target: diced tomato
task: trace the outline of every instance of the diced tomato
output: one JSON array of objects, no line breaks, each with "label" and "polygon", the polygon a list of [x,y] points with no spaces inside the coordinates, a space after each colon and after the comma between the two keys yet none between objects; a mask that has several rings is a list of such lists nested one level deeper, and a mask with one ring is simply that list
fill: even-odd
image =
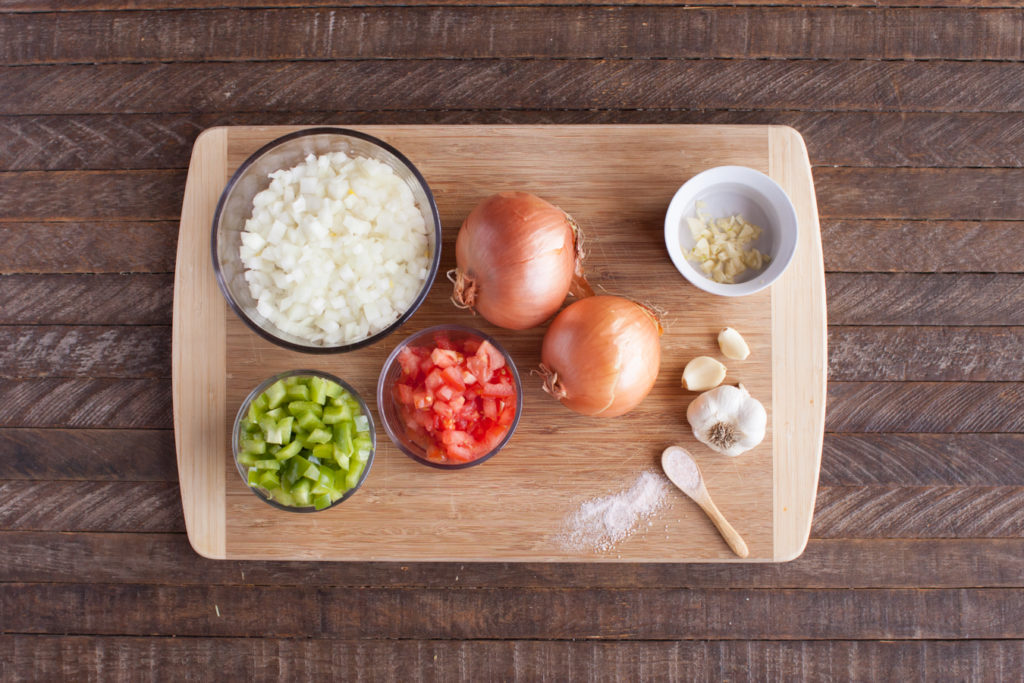
[{"label": "diced tomato", "polygon": [[435,348],[407,347],[397,356],[403,374],[393,390],[410,439],[425,448],[428,459],[441,463],[469,462],[485,455],[497,447],[514,421],[516,408],[514,380],[502,354],[489,342],[453,344],[449,338],[437,339]]},{"label": "diced tomato", "polygon": [[498,425],[505,426],[507,427],[513,423],[515,418],[515,405],[514,401],[508,401],[504,407],[501,410],[496,420]]},{"label": "diced tomato", "polygon": [[481,344],[475,355],[478,357],[484,354],[488,360],[488,366],[492,371],[496,371],[506,365],[504,355],[499,351],[489,342],[485,340]]},{"label": "diced tomato", "polygon": [[448,367],[441,371],[441,373],[443,380],[447,385],[460,392],[465,390],[466,386],[462,377],[462,371],[456,367]]},{"label": "diced tomato", "polygon": [[506,426],[498,425],[492,425],[486,432],[483,437],[479,442],[479,446],[482,451],[481,455],[485,454],[496,448],[504,437],[508,429]]},{"label": "diced tomato", "polygon": [[492,373],[488,365],[487,358],[476,355],[466,358],[466,365],[469,372],[481,383],[486,383],[490,378]]},{"label": "diced tomato", "polygon": [[457,365],[462,361],[461,355],[457,351],[448,349],[436,348],[431,352],[430,357],[435,366],[443,369]]},{"label": "diced tomato", "polygon": [[480,342],[474,339],[467,339],[464,343],[463,348],[463,352],[468,356],[475,354],[478,349],[480,345]]},{"label": "diced tomato", "polygon": [[457,350],[455,345],[447,335],[443,334],[437,334],[434,339],[436,346],[436,348],[444,350]]},{"label": "diced tomato", "polygon": [[437,368],[434,368],[427,373],[424,384],[427,391],[432,392],[436,392],[438,388],[445,384],[445,380],[442,375],[442,371]]},{"label": "diced tomato", "polygon": [[395,386],[396,398],[400,404],[408,405],[414,403],[413,390],[409,385],[403,384],[398,384]]},{"label": "diced tomato", "polygon": [[482,400],[482,408],[484,417],[493,420],[497,420],[498,414],[497,399],[490,397],[484,397]]},{"label": "diced tomato", "polygon": [[481,394],[485,397],[494,397],[503,398],[510,397],[515,395],[515,387],[510,383],[494,383],[493,382],[485,385]]},{"label": "diced tomato", "polygon": [[401,367],[404,375],[409,376],[415,376],[419,369],[420,359],[410,347],[404,347],[397,356],[397,360]]}]

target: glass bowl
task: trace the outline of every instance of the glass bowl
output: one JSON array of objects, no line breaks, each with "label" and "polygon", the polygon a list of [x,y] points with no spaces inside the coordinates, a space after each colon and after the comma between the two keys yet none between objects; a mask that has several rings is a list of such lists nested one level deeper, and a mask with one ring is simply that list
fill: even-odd
[{"label": "glass bowl", "polygon": [[[240,407],[235,419],[231,438],[234,461],[244,484],[248,488],[259,498],[273,507],[291,512],[321,512],[332,508],[348,499],[355,494],[367,477],[372,466],[376,451],[376,442],[375,423],[367,405],[357,391],[350,385],[334,375],[316,370],[300,369],[277,374],[266,379],[250,392]],[[369,423],[369,433],[372,445],[369,456],[358,481],[336,501],[321,510],[316,510],[315,506],[300,507],[285,505],[272,498],[270,491],[262,487],[250,486],[248,482],[248,467],[239,461],[239,451],[241,432],[241,422],[248,412],[251,403],[276,381],[292,377],[312,377],[320,377],[339,385],[355,398]],[[265,459],[274,457],[268,454]]]},{"label": "glass bowl", "polygon": [[[400,327],[423,303],[436,276],[440,262],[441,224],[434,198],[424,178],[412,163],[395,148],[374,137],[357,131],[341,128],[319,127],[288,134],[267,144],[243,162],[227,184],[218,203],[212,225],[211,250],[214,268],[219,286],[233,311],[254,331],[269,341],[292,350],[313,353],[330,353],[354,350],[376,342]],[[349,155],[375,159],[389,166],[408,186],[428,228],[428,242],[431,253],[431,264],[426,278],[412,304],[400,317],[383,330],[361,340],[334,346],[321,345],[283,331],[259,313],[244,276],[246,271],[239,254],[244,223],[252,214],[254,196],[270,185],[269,173],[298,165],[310,154],[321,155],[341,151]]]},{"label": "glass bowl", "polygon": [[[386,432],[394,444],[404,453],[417,462],[440,469],[449,470],[462,469],[478,465],[493,457],[508,443],[520,420],[523,402],[521,380],[513,360],[506,350],[492,337],[475,329],[456,325],[442,325],[429,328],[412,335],[399,344],[388,357],[383,366],[377,385],[377,402],[381,420]],[[434,346],[438,337],[445,337],[457,345],[462,345],[468,340],[479,342],[488,341],[502,354],[513,378],[516,392],[515,401],[515,416],[506,433],[497,446],[477,459],[468,462],[444,463],[428,459],[426,449],[411,438],[401,414],[394,393],[394,388],[401,375],[401,367],[397,360],[402,349],[411,346]]]},{"label": "glass bowl", "polygon": [[[679,272],[696,287],[713,294],[725,296],[742,296],[762,290],[777,280],[787,268],[795,253],[798,234],[798,220],[794,205],[781,186],[768,176],[751,168],[736,166],[724,166],[709,169],[694,176],[676,192],[667,211],[664,225],[666,246],[670,257]],[[704,202],[706,212],[716,218],[739,214],[748,221],[762,228],[761,236],[750,245],[770,257],[769,265],[757,270],[748,270],[737,277],[735,283],[719,283],[706,276],[697,265],[687,259],[685,253],[694,248],[695,241],[685,218],[696,216],[697,202]]]}]

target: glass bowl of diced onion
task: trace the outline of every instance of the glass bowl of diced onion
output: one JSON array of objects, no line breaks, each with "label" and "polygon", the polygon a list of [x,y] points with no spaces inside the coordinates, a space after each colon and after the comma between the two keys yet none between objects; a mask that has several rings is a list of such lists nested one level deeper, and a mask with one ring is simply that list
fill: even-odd
[{"label": "glass bowl of diced onion", "polygon": [[365,480],[372,466],[376,449],[375,424],[367,405],[353,387],[334,375],[316,370],[300,369],[273,375],[258,385],[243,401],[236,416],[232,433],[232,450],[236,467],[243,481],[261,500],[277,508],[293,512],[316,512],[340,504],[355,494]]},{"label": "glass bowl of diced onion", "polygon": [[301,130],[273,140],[246,159],[228,182],[217,205],[212,228],[211,250],[217,281],[232,310],[257,334],[287,349],[312,353],[347,352],[374,343],[400,327],[421,306],[435,278],[440,263],[441,223],[432,193],[422,174],[401,152],[380,139],[354,130],[322,127]]}]

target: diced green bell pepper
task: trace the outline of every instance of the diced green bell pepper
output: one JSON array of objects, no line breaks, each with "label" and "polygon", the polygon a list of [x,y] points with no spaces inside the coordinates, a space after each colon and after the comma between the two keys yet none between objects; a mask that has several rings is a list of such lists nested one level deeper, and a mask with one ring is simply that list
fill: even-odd
[{"label": "diced green bell pepper", "polygon": [[275,409],[283,403],[286,397],[287,391],[283,381],[279,380],[272,384],[266,389],[265,394],[267,397],[269,409]]},{"label": "diced green bell pepper", "polygon": [[302,444],[298,440],[294,440],[275,454],[274,457],[279,460],[286,460],[298,455],[302,448]]}]

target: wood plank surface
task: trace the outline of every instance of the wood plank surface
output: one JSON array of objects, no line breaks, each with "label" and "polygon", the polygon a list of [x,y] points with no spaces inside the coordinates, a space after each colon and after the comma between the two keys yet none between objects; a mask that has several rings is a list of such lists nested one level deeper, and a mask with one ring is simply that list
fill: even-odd
[{"label": "wood plank surface", "polygon": [[[816,509],[811,534],[815,538],[858,539],[883,538],[1016,538],[1024,531],[1024,486],[822,486],[818,488]],[[0,504],[0,522],[10,529],[48,531],[125,532],[136,530],[166,533],[185,531],[178,485],[160,482],[9,481],[0,483],[5,498]],[[670,537],[681,528],[699,528],[717,552],[719,540],[702,515],[689,507],[672,505],[654,520],[662,526],[641,531],[639,539],[647,541]],[[415,526],[416,520],[400,513],[388,512],[388,528]],[[697,557],[696,561],[717,561],[730,557],[724,543],[720,553]],[[239,485],[237,498],[228,500],[229,506],[249,502]],[[312,535],[310,529],[294,524],[285,533]],[[527,553],[511,556],[512,561],[537,561]],[[428,550],[414,549],[430,561],[441,561]],[[617,551],[609,556],[617,561],[629,561]],[[411,487],[407,495],[413,500],[423,501]],[[279,560],[271,551],[259,556]],[[393,553],[403,552],[399,543]],[[314,552],[300,558],[317,557]],[[563,561],[574,559],[567,553]]]},{"label": "wood plank surface", "polygon": [[171,320],[173,296],[172,288],[173,276],[168,274],[123,275],[119,274],[41,274],[21,275],[0,275],[0,297],[5,303],[0,309],[0,324],[68,324],[123,325],[168,325]]},{"label": "wood plank surface", "polygon": [[[7,632],[115,635],[239,636],[257,632],[263,637],[290,637],[314,633],[321,638],[369,639],[381,633],[392,639],[507,639],[676,640],[699,639],[859,639],[876,640],[990,638],[1022,639],[1024,628],[1018,616],[1024,608],[1024,592],[1010,588],[817,590],[683,589],[611,590],[586,588],[560,591],[488,588],[452,589],[333,588],[298,586],[158,586],[143,584],[34,584],[0,583],[0,608]],[[956,621],[944,618],[951,605],[959,612]],[[537,608],[544,609],[544,620],[533,618]],[[829,619],[821,619],[821,608],[828,609]],[[276,609],[262,608],[269,601]]]},{"label": "wood plank surface", "polygon": [[1018,538],[996,539],[811,539],[802,557],[789,563],[744,565],[722,564],[617,563],[611,566],[580,563],[346,563],[207,560],[192,552],[184,533],[124,533],[94,532],[73,534],[47,531],[6,531],[0,534],[10,560],[0,566],[0,582],[116,584],[130,582],[163,585],[264,585],[325,587],[460,588],[492,587],[561,589],[580,588],[634,589],[657,588],[729,588],[741,585],[747,589],[894,588],[952,588],[989,587],[1020,588],[1024,583],[1024,540]]},{"label": "wood plank surface", "polygon": [[741,110],[699,111],[674,110],[656,111],[608,109],[594,110],[426,110],[323,112],[238,112],[158,114],[37,115],[0,115],[0,131],[5,137],[5,154],[0,159],[0,170],[106,170],[186,168],[196,136],[206,128],[225,125],[408,124],[684,124],[688,123],[786,125],[796,128],[806,139],[812,164],[816,166],[907,167],[1024,167],[1024,126],[1018,113],[980,113],[760,111]]},{"label": "wood plank surface", "polygon": [[[1014,112],[1024,109],[1024,89],[1018,64],[1008,62],[757,60],[436,60],[384,61],[370,60],[345,62],[289,62],[56,65],[13,67],[0,71],[0,90],[9,95],[0,101],[0,114],[88,114],[217,111],[261,112],[391,110],[401,101],[401,109],[738,109],[859,111]],[[969,84],[963,88],[947,88],[950,82]],[[315,87],[324,82],[332,82],[332,88]]]},{"label": "wood plank surface", "polygon": [[0,326],[0,378],[58,377],[111,378],[170,378],[170,347],[171,329],[166,326],[87,327],[82,326]]},{"label": "wood plank surface", "polygon": [[[358,680],[1018,680],[1024,670],[1024,636],[1020,632],[1024,574],[1023,281],[1024,189],[1024,4],[1019,0],[708,0],[693,6],[669,0],[387,0],[381,3],[278,0],[0,0],[0,389],[0,679],[13,681],[194,679],[351,678]],[[188,548],[172,436],[167,337],[185,171],[198,134],[214,125],[361,125],[394,124],[770,124],[794,126],[806,139],[820,208],[829,311],[829,389],[819,505],[806,552],[786,565],[207,561]],[[627,265],[597,269],[605,284],[630,289],[644,270]],[[630,249],[628,240],[600,245],[611,253]],[[456,228],[463,218],[450,211],[444,227]]]},{"label": "wood plank surface", "polygon": [[829,378],[833,381],[1024,381],[1024,327],[880,326],[833,326],[829,332]]},{"label": "wood plank surface", "polygon": [[174,459],[173,434],[171,430],[107,429],[68,429],[0,428],[0,452],[5,454],[0,460],[0,480],[24,479],[33,480],[140,481],[177,482],[177,468]]},{"label": "wood plank surface", "polygon": [[353,680],[419,681],[496,680],[513,671],[529,680],[548,681],[567,680],[593,668],[595,680],[623,680],[639,672],[648,678],[728,680],[753,680],[754,672],[797,672],[805,680],[845,679],[862,681],[879,671],[904,679],[1009,680],[1024,664],[1024,640],[902,641],[685,641],[681,642],[447,641],[361,641],[231,638],[166,638],[56,636],[38,637],[13,635],[0,637],[0,665],[7,662],[28,680],[108,677],[114,672],[130,672],[153,678],[186,662],[204,671],[225,670],[250,680],[286,677],[309,679],[332,675],[338,671],[352,672]]},{"label": "wood plank surface", "polygon": [[173,272],[174,256],[177,234],[177,223],[169,221],[132,222],[58,222],[0,223],[0,251],[8,256],[0,266],[0,273],[86,273],[109,272],[117,273],[148,272],[166,273]]},{"label": "wood plank surface", "polygon": [[[899,8],[881,11],[823,8],[692,8],[686,12],[664,7],[597,8],[593,7],[422,7],[397,13],[385,8],[320,9],[188,12],[184,11],[120,14],[108,12],[11,16],[0,28],[0,60],[11,65],[87,62],[224,61],[458,58],[462,59],[615,58],[733,58],[846,59],[869,53],[883,59],[947,59],[1022,60],[1024,18],[1018,10],[930,9]],[[517,40],[503,40],[492,29],[500,25]]]},{"label": "wood plank surface", "polygon": [[[820,168],[814,174],[816,186],[822,195],[818,208],[824,218],[895,219],[913,220],[938,219],[1017,221],[1024,219],[1024,208],[1002,188],[1018,185],[1024,177],[1024,169],[910,169]],[[10,172],[0,173],[0,211],[4,221],[26,222],[31,220],[90,221],[109,219],[136,221],[170,220],[180,215],[184,174],[177,170],[136,170],[132,171],[96,171]],[[464,216],[442,215],[445,226],[461,224]]]},{"label": "wood plank surface", "polygon": [[[366,0],[301,0],[209,0],[129,0],[122,2],[111,0],[3,0],[0,4],[0,12],[34,12],[53,11],[70,12],[92,10],[101,10],[218,9],[226,7],[244,9],[275,7],[280,8],[335,6],[363,6]],[[745,0],[744,5],[780,5],[795,4],[799,6],[814,5],[860,7],[958,7],[963,6],[1009,8],[1021,8],[1020,0],[819,0],[813,2],[785,0]],[[584,3],[577,0],[381,0],[377,4],[402,7],[413,6],[505,6],[560,5],[626,6],[639,5],[679,5],[678,0],[588,0]],[[700,5],[735,4],[719,0],[703,0]]]}]

